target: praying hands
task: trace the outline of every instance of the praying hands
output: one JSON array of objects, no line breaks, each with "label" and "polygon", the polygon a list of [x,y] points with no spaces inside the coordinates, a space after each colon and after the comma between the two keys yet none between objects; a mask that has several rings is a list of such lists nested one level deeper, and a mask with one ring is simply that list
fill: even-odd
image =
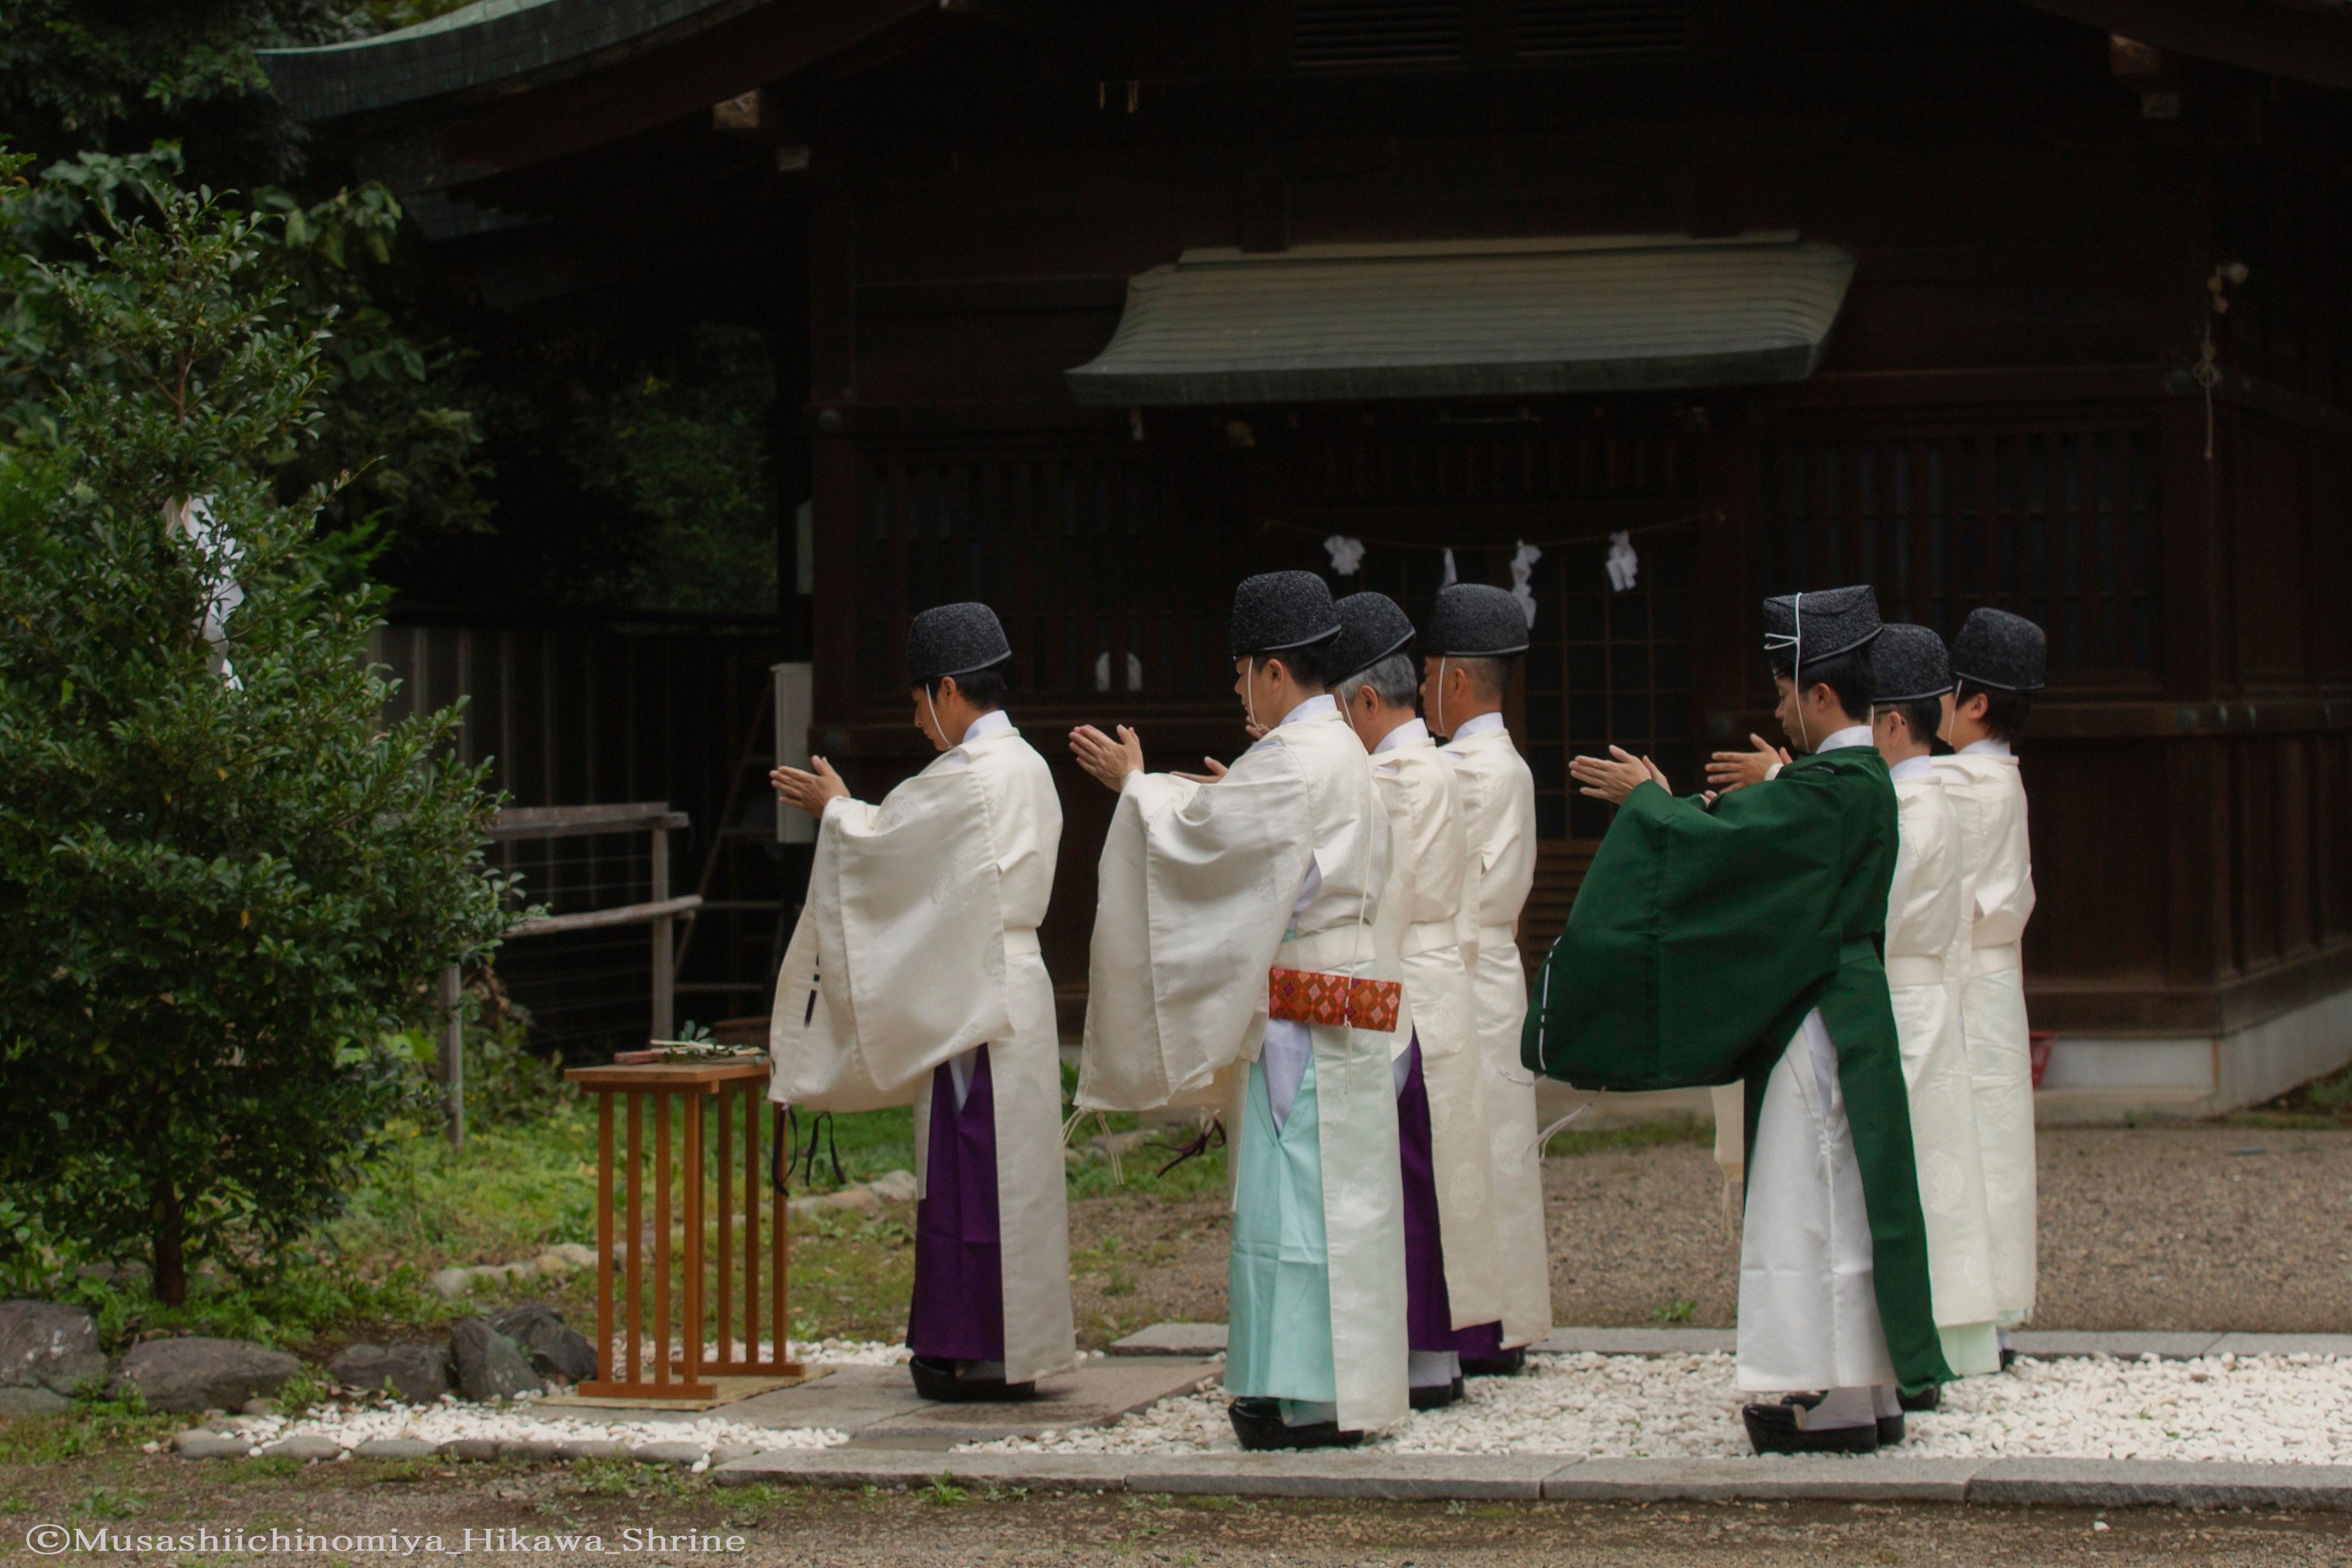
[{"label": "praying hands", "polygon": [[821,819],[829,803],[835,798],[847,798],[850,791],[835,769],[822,757],[812,758],[813,773],[787,766],[778,766],[770,773],[770,781],[780,801]]},{"label": "praying hands", "polygon": [[1090,775],[1115,792],[1122,789],[1129,775],[1145,771],[1142,749],[1138,732],[1124,725],[1116,726],[1117,740],[1090,725],[1072,730],[1069,739],[1070,748],[1078,765]]},{"label": "praying hands", "polygon": [[1707,784],[1716,792],[1726,793],[1767,781],[1775,767],[1791,761],[1789,751],[1772,746],[1760,736],[1750,734],[1751,750],[1741,752],[1716,752],[1706,766]]},{"label": "praying hands", "polygon": [[1664,773],[1647,757],[1637,758],[1619,746],[1611,745],[1611,759],[1580,756],[1570,760],[1570,773],[1584,795],[1620,805],[1643,783],[1654,783],[1671,795],[1672,789]]}]

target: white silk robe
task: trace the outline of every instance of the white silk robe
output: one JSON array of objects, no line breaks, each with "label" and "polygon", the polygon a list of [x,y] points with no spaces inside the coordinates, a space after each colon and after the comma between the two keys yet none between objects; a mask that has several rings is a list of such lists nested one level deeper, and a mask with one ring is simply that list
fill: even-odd
[{"label": "white silk robe", "polygon": [[1414,723],[1415,735],[1373,753],[1374,777],[1395,835],[1394,873],[1383,904],[1383,924],[1393,930],[1403,980],[1405,1013],[1393,1043],[1401,1053],[1417,1034],[1430,1111],[1433,1163],[1444,1268],[1453,1328],[1462,1329],[1498,1321],[1502,1317],[1500,1268],[1496,1247],[1492,1150],[1486,1120],[1486,1074],[1479,1039],[1475,999],[1465,955],[1475,952],[1475,916],[1464,900],[1470,857],[1457,778],[1425,730]]},{"label": "white silk robe", "polygon": [[1951,966],[1974,1089],[1990,1230],[1993,1293],[1999,1320],[2004,1327],[2027,1321],[2034,1305],[2037,1265],[2037,1173],[2029,1034],[2019,947],[2034,904],[2026,799],[2015,758],[1997,743],[1980,742],[1935,763],[1962,826],[1969,930]]},{"label": "white silk robe", "polygon": [[1928,759],[1923,756],[1895,766],[1893,783],[1898,804],[1898,852],[1886,919],[1885,959],[1909,1100],[1918,1190],[1926,1224],[1933,1310],[1948,1363],[1957,1375],[1999,1371],[1989,1224],[1974,1092],[1956,995],[1947,982],[1947,965],[1962,934],[1965,892],[1960,821]]},{"label": "white silk robe", "polygon": [[828,805],[819,835],[806,900],[780,976],[771,1036],[772,1100],[821,1110],[852,1111],[913,1103],[919,1183],[926,1176],[932,1076],[938,1066],[986,1043],[992,1087],[1007,1381],[1024,1383],[1076,1364],[1068,1277],[1066,1178],[1061,1149],[1061,1083],[1053,986],[1040,956],[1036,930],[1047,910],[1063,822],[1047,763],[1007,724],[947,751],[875,805],[845,798]]},{"label": "white silk robe", "polygon": [[1521,1066],[1520,1038],[1527,1008],[1526,979],[1516,941],[1516,925],[1533,882],[1537,848],[1532,774],[1503,726],[1471,720],[1439,752],[1454,769],[1458,783],[1470,856],[1465,899],[1476,921],[1471,968],[1486,1088],[1486,1107],[1492,1160],[1503,1347],[1525,1346],[1550,1333],[1550,1288],[1534,1077]]},{"label": "white silk robe", "polygon": [[[1345,720],[1328,710],[1277,726],[1211,784],[1158,773],[1129,776],[1101,852],[1079,1108],[1140,1111],[1171,1104],[1224,1105],[1231,1135],[1250,1138],[1260,1121],[1243,1113],[1244,1084],[1266,1035],[1269,967],[1380,974],[1379,900],[1389,880],[1392,834],[1375,791],[1370,758]],[[1314,1026],[1310,1034],[1328,1266],[1336,1418],[1343,1428],[1373,1429],[1403,1418],[1408,1404],[1402,1210],[1390,1035]],[[1297,909],[1311,864],[1319,880]]]}]

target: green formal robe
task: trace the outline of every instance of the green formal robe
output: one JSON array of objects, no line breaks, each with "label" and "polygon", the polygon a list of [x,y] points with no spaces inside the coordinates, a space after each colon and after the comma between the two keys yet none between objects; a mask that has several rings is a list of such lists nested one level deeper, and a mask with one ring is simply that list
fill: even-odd
[{"label": "green formal robe", "polygon": [[1808,1013],[1818,1006],[1838,1053],[1838,1076],[1863,1180],[1873,1246],[1874,1292],[1891,1358],[1904,1389],[1914,1393],[1949,1379],[1933,1320],[1925,1226],[1917,1188],[1906,1089],[1880,945],[1897,849],[1897,804],[1883,758],[1864,745],[1800,759],[1769,783],[1726,795],[1712,807],[1644,784],[1620,808],[1583,881],[1567,927],[1539,972],[1521,1044],[1528,1068],[1584,1089],[1634,1091],[1711,1086],[1746,1079],[1745,1119],[1751,1151],[1766,1080]]}]

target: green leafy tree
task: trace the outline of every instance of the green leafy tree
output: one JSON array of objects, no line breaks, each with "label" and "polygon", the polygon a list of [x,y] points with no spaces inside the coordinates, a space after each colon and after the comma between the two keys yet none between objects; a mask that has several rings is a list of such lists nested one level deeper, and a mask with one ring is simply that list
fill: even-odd
[{"label": "green leafy tree", "polygon": [[[271,477],[318,437],[328,332],[268,262],[273,218],[173,186],[149,169],[104,204],[86,263],[0,257],[56,306],[54,440],[0,453],[0,1184],[41,1233],[98,1258],[149,1252],[159,1297],[177,1306],[195,1258],[260,1268],[340,1205],[422,1079],[388,1038],[429,1013],[425,979],[439,966],[486,952],[503,927],[505,886],[479,858],[491,800],[481,773],[448,758],[454,710],[383,725],[387,683],[365,658],[380,600],[316,542],[325,483],[282,502]],[[0,198],[14,206],[38,198],[19,184]]]}]

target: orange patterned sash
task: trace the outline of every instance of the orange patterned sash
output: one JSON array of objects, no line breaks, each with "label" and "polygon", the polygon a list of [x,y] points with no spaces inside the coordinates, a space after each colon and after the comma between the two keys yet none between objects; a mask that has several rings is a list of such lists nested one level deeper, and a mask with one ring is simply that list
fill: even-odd
[{"label": "orange patterned sash", "polygon": [[1338,1027],[1349,1026],[1372,1032],[1391,1034],[1397,1027],[1401,1008],[1402,983],[1354,977],[1337,973],[1276,967],[1269,971],[1269,1015],[1271,1018]]}]

